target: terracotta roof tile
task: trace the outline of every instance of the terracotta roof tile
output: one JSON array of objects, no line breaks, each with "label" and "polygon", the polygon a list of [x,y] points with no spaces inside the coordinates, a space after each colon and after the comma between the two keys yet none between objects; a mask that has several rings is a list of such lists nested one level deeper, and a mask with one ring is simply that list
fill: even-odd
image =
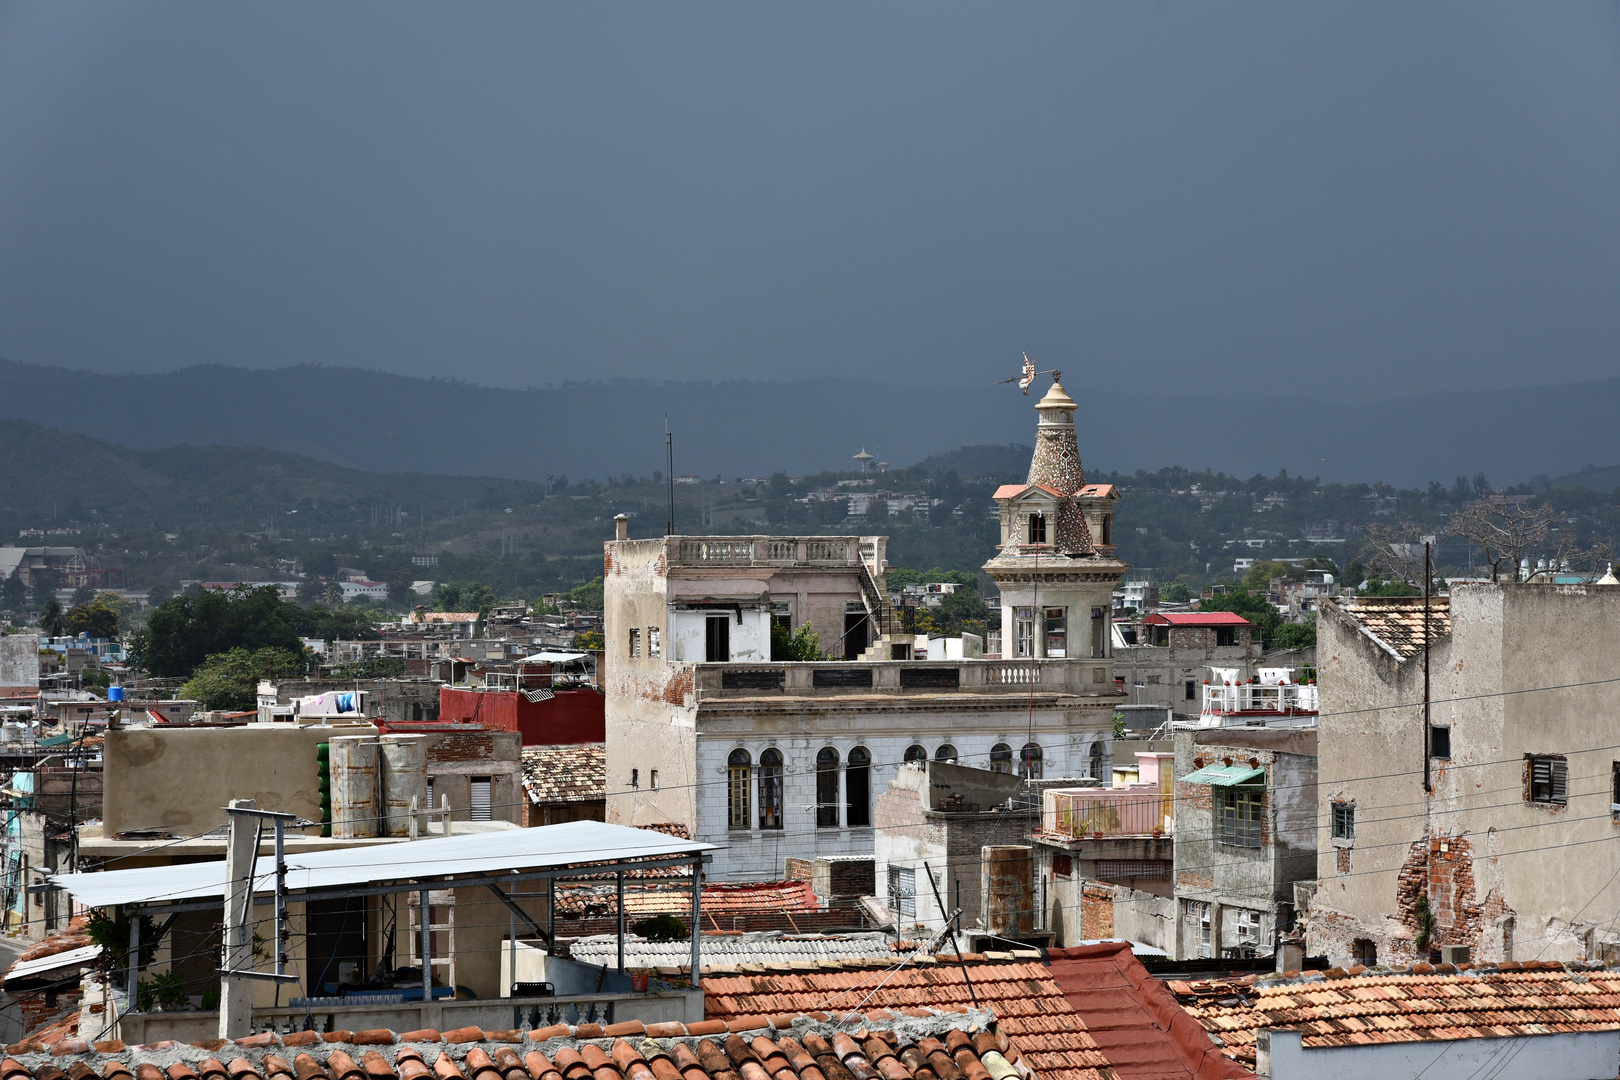
[{"label": "terracotta roof tile", "polygon": [[[1404,660],[1414,658],[1423,648],[1424,600],[1420,597],[1356,597],[1347,600],[1331,602],[1329,606],[1346,617],[1368,635]],[[1452,632],[1448,597],[1431,597],[1429,603],[1430,642],[1447,637]]]},{"label": "terracotta roof tile", "polygon": [[1199,993],[1185,982],[1170,984],[1185,1011],[1205,1029],[1220,1036],[1227,1056],[1250,1065],[1255,1059],[1255,1033],[1265,1027],[1298,1026],[1306,1047],[1316,1047],[1544,1034],[1553,1031],[1620,1030],[1620,1012],[1605,1003],[1620,992],[1620,970],[1567,971],[1555,964],[1557,970],[1509,971],[1479,968],[1456,974],[1377,973],[1325,981],[1314,975],[1293,983],[1219,984],[1212,993]]}]

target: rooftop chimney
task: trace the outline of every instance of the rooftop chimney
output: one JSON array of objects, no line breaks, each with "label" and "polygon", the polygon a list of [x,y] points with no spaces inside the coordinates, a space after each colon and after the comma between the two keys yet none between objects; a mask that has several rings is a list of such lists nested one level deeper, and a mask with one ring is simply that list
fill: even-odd
[{"label": "rooftop chimney", "polygon": [[615,539],[619,541],[624,541],[629,539],[629,520],[627,514],[621,513],[615,516]]}]

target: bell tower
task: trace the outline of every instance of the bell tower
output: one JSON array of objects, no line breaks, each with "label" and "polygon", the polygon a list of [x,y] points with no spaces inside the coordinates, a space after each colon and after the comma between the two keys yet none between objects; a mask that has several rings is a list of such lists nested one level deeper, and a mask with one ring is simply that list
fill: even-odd
[{"label": "bell tower", "polygon": [[1026,483],[1002,485],[993,496],[1000,505],[1000,545],[998,553],[982,567],[1000,588],[1002,606],[1002,658],[1106,658],[1112,655],[1111,630],[1112,592],[1129,567],[1114,556],[1113,512],[1120,495],[1113,485],[1086,485],[1074,423],[1076,404],[1056,379],[1035,407],[1039,416],[1034,451]]}]

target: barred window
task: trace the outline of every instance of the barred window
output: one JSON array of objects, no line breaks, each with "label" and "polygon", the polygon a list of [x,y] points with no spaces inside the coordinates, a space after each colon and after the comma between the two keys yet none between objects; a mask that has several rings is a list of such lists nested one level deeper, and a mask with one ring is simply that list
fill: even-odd
[{"label": "barred window", "polygon": [[1332,839],[1353,841],[1355,837],[1355,807],[1353,803],[1334,801],[1332,805]]},{"label": "barred window", "polygon": [[661,656],[661,632],[659,627],[647,627],[647,634],[648,656],[656,658]]},{"label": "barred window", "polygon": [[1218,808],[1218,836],[1221,843],[1235,847],[1257,848],[1261,847],[1261,832],[1262,810],[1264,794],[1262,789],[1237,787],[1221,792]]},{"label": "barred window", "polygon": [[1012,773],[1012,752],[1010,746],[1004,743],[999,743],[992,747],[990,754],[990,770],[999,773]]},{"label": "barred window", "polygon": [[1134,878],[1168,880],[1171,875],[1171,862],[1167,860],[1150,860],[1102,859],[1097,861],[1097,876],[1103,880],[1120,880]]},{"label": "barred window", "polygon": [[750,817],[751,758],[746,750],[740,748],[732,751],[728,759],[728,827],[734,829],[750,829]]},{"label": "barred window", "polygon": [[916,907],[916,896],[915,869],[892,866],[888,868],[889,907],[898,915],[915,917]]},{"label": "barred window", "polygon": [[639,628],[630,628],[628,632],[628,656],[631,658],[638,658],[640,654],[640,632]]},{"label": "barred window", "polygon": [[1567,761],[1562,755],[1529,755],[1526,760],[1529,773],[1529,798],[1531,802],[1553,805],[1567,805]]}]

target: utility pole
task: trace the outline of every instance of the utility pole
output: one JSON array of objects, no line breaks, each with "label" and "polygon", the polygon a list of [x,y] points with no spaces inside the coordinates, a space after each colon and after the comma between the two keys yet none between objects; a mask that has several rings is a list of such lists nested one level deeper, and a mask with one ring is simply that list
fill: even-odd
[{"label": "utility pole", "polygon": [[1431,770],[1431,743],[1432,735],[1430,689],[1430,616],[1432,583],[1431,546],[1429,541],[1425,539],[1423,634],[1423,720],[1424,788],[1426,796],[1433,793]]},{"label": "utility pole", "polygon": [[666,535],[674,535],[675,499],[675,480],[673,469],[672,433],[669,428],[668,418],[666,413],[666,436],[668,501],[668,521]]},{"label": "utility pole", "polygon": [[[218,1037],[224,1039],[245,1038],[251,1027],[252,980],[244,975],[226,973],[246,971],[252,964],[252,878],[257,857],[258,827],[246,814],[228,814],[228,835],[224,911],[224,940],[221,967],[221,988]],[[256,800],[240,799],[229,802],[229,810],[256,810]]]}]

